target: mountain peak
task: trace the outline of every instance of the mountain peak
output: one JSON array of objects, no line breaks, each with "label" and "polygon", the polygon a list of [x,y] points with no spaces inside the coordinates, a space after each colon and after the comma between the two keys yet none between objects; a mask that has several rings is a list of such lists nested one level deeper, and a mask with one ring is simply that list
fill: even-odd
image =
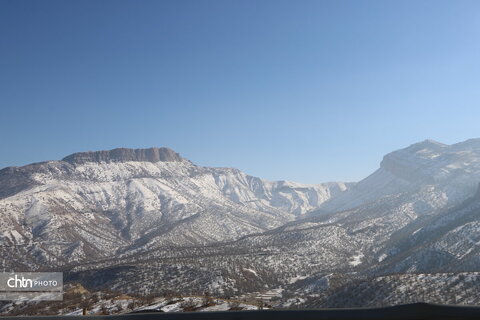
[{"label": "mountain peak", "polygon": [[182,157],[177,153],[171,149],[162,147],[162,148],[133,149],[123,148],[118,148],[110,150],[93,151],[74,153],[61,160],[73,164],[82,164],[88,162],[118,162],[135,161],[156,162],[160,161],[167,162],[172,162],[181,161]]},{"label": "mountain peak", "polygon": [[419,151],[417,150],[427,149],[438,150],[447,147],[448,145],[439,142],[431,139],[427,139],[420,142],[411,145],[408,147],[404,149],[407,150],[412,150]]}]

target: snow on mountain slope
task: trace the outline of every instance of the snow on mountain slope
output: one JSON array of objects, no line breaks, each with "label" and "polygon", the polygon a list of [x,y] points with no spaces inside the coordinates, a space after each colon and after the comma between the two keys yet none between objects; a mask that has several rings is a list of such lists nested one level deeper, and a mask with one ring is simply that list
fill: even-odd
[{"label": "snow on mountain slope", "polygon": [[[480,297],[477,293],[480,282],[480,273],[476,272],[469,273],[432,273],[398,274],[368,278],[356,279],[348,283],[342,283],[342,279],[333,279],[343,284],[335,287],[317,289],[312,297],[305,297],[306,302],[299,307],[304,308],[353,308],[358,307],[362,308],[391,306],[421,302],[448,305],[479,305]],[[300,287],[291,295],[295,297],[302,297],[305,291]]]},{"label": "snow on mountain slope", "polygon": [[17,256],[27,251],[38,261],[56,262],[62,264],[102,258],[129,251],[136,252],[162,246],[177,246],[198,245],[234,239],[250,234],[275,228],[317,207],[324,201],[348,188],[344,183],[332,183],[320,185],[305,185],[287,182],[271,182],[249,176],[236,169],[198,167],[167,148],[153,149],[118,149],[107,151],[79,153],[68,156],[61,161],[52,161],[20,167],[6,168],[0,171],[0,214],[2,221],[0,228],[0,240],[4,247],[13,246],[18,250]]},{"label": "snow on mountain slope", "polygon": [[445,193],[449,203],[453,204],[463,200],[474,192],[480,179],[480,139],[472,139],[457,144],[447,145],[430,140],[426,140],[403,149],[387,154],[383,159],[378,170],[342,194],[323,203],[319,212],[332,212],[350,209],[387,196],[407,192],[416,192],[423,187],[430,185],[435,186],[440,192]]},{"label": "snow on mountain slope", "polygon": [[383,255],[382,263],[376,269],[385,272],[420,272],[424,271],[433,272],[458,272],[478,270],[480,247],[480,237],[478,231],[480,231],[480,187],[476,194],[466,200],[459,205],[444,210],[436,215],[417,222],[411,228],[405,229],[402,233],[395,237],[382,249]]},{"label": "snow on mountain slope", "polygon": [[212,174],[215,178],[215,182],[222,191],[224,195],[234,202],[243,204],[250,207],[264,211],[268,211],[272,208],[283,210],[299,216],[315,208],[318,208],[322,203],[346,190],[353,183],[343,183],[333,182],[314,185],[303,184],[286,181],[277,181],[271,182],[255,177],[250,176],[236,169],[225,168],[227,169],[214,168]]},{"label": "snow on mountain slope", "polygon": [[480,177],[480,140],[470,140],[450,146],[427,140],[386,155],[377,171],[357,184],[334,183],[307,185],[283,181],[273,182],[249,176],[237,169],[199,167],[168,149],[124,149],[74,154],[61,161],[53,161],[0,170],[0,255],[5,268],[23,267],[32,270],[46,265],[75,271],[84,280],[102,283],[106,271],[119,270],[108,284],[128,291],[143,288],[155,289],[156,279],[162,278],[163,289],[193,291],[212,287],[236,294],[264,290],[288,289],[294,279],[303,279],[304,288],[323,286],[327,275],[332,273],[361,275],[366,277],[411,272],[449,272],[478,271],[480,247],[479,229],[480,195],[476,193]]},{"label": "snow on mountain slope", "polygon": [[[435,188],[426,188],[419,193],[401,194],[380,199],[372,203],[339,213],[311,216],[289,222],[279,228],[246,236],[238,240],[209,245],[175,249],[159,248],[136,254],[127,253],[117,260],[107,261],[103,264],[94,263],[77,267],[75,271],[100,279],[105,271],[120,265],[135,266],[135,272],[121,272],[108,286],[118,286],[127,289],[131,283],[125,283],[125,279],[133,277],[135,285],[155,290],[153,275],[162,277],[164,286],[177,290],[191,290],[192,286],[186,284],[201,278],[206,288],[218,274],[222,277],[221,292],[232,290],[238,293],[279,288],[285,289],[283,299],[288,299],[290,293],[295,297],[323,292],[329,287],[328,280],[330,274],[341,275],[343,283],[348,283],[356,277],[368,278],[397,273],[420,272],[441,272],[468,269],[462,268],[443,270],[442,266],[468,263],[472,272],[478,269],[477,227],[478,217],[473,213],[479,201],[466,202],[463,210],[459,207],[452,211],[445,209],[446,198],[437,198]],[[430,227],[434,229],[424,231],[422,237],[416,238],[418,226]],[[402,241],[412,239],[412,249],[402,245]],[[172,284],[177,275],[182,278],[181,284]],[[450,252],[456,252],[459,256],[456,261]],[[316,287],[318,291],[310,292],[310,287]],[[292,286],[293,279],[302,279]],[[242,270],[247,270],[248,274],[242,275]],[[437,245],[446,246],[440,250]],[[254,270],[258,277],[248,270]],[[450,220],[450,212],[455,212]],[[441,258],[450,256],[449,260]]]},{"label": "snow on mountain slope", "polygon": [[41,261],[53,265],[70,263],[68,270],[85,281],[102,282],[106,274],[118,270],[107,285],[127,290],[142,288],[157,290],[158,278],[162,281],[162,290],[198,291],[206,288],[230,294],[236,294],[266,290],[307,290],[312,287],[323,288],[328,285],[330,274],[337,273],[346,278],[360,276],[364,279],[396,273],[423,272],[467,272],[478,271],[480,247],[479,229],[480,196],[476,192],[480,177],[480,139],[449,145],[427,140],[386,155],[377,171],[357,184],[332,183],[317,185],[307,185],[282,181],[272,182],[249,176],[236,169],[199,167],[170,151],[121,150],[79,154],[67,157],[62,161],[53,161],[17,168],[7,168],[0,171],[0,213],[2,217],[0,255],[11,265],[19,264],[37,266]]}]

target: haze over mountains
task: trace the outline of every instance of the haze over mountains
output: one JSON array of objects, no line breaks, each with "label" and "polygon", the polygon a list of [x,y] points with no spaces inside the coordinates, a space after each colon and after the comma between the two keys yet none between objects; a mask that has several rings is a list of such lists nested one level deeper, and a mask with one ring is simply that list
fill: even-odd
[{"label": "haze over mountains", "polygon": [[[69,278],[97,288],[112,287],[125,291],[140,290],[159,293],[175,290],[179,292],[200,292],[208,290],[224,297],[274,291],[280,306],[302,303],[309,306],[352,306],[354,301],[344,299],[346,290],[377,281],[387,281],[394,291],[405,284],[390,275],[404,274],[413,288],[428,274],[435,273],[435,279],[453,279],[462,275],[476,283],[480,252],[480,194],[477,190],[480,180],[480,138],[451,145],[426,140],[386,155],[376,171],[358,183],[331,182],[312,185],[283,181],[273,182],[250,176],[236,169],[200,167],[167,148],[131,149],[76,153],[62,159],[0,170],[0,239],[4,270],[64,270]],[[472,303],[479,300],[464,284],[452,287],[458,297],[455,303]],[[436,281],[431,295],[407,295],[413,301],[443,299],[441,283]],[[397,294],[393,300],[372,299],[378,304],[401,303]]]}]

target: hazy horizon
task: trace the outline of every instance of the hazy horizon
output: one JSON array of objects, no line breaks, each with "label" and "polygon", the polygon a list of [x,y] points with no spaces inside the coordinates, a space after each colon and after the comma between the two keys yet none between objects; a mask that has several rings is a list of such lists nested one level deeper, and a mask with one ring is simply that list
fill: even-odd
[{"label": "hazy horizon", "polygon": [[[285,180],[293,182],[311,184],[317,184],[329,182],[358,182],[367,177],[380,167],[380,161],[377,167],[363,177],[357,180],[339,180],[337,179],[314,182],[297,181],[286,179],[269,179],[261,176],[257,176],[260,178],[269,180],[274,181],[280,181]],[[401,148],[389,151],[391,152],[408,147],[410,145],[428,140],[447,145],[463,142],[467,140],[475,140],[480,138],[472,138],[461,141],[459,141],[450,144],[439,141],[432,139],[424,139],[420,141],[417,141]],[[205,165],[197,164],[194,160],[184,157],[180,151],[173,150],[181,155],[184,158],[193,162],[194,164],[202,166],[209,167],[208,163]],[[137,148],[134,147],[126,149],[140,149],[157,148],[161,148],[166,146],[151,146],[153,147]],[[38,162],[60,160],[69,155],[65,155],[65,156],[58,159],[45,159]],[[73,153],[82,152],[88,152],[103,151],[101,150],[82,150]],[[227,167],[225,166],[219,165],[218,167]],[[248,172],[244,172],[250,175],[252,175]],[[116,147],[111,149],[117,149]],[[4,168],[0,167],[0,170]],[[123,147],[117,147],[120,148],[125,148]],[[29,164],[24,164],[27,165]],[[23,165],[18,165],[21,166]],[[236,167],[231,167],[234,168]],[[238,169],[240,168],[235,168]]]}]

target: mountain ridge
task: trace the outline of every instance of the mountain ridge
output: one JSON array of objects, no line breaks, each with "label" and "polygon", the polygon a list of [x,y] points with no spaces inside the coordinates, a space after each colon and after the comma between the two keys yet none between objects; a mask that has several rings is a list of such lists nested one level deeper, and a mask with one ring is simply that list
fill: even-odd
[{"label": "mountain ridge", "polygon": [[202,167],[196,165],[168,149],[116,149],[109,151],[78,153],[67,157],[67,161],[50,161],[19,167],[11,167],[0,171],[0,214],[4,222],[0,229],[0,241],[14,246],[35,243],[62,243],[50,247],[30,245],[29,250],[40,260],[52,260],[60,264],[103,258],[127,251],[150,250],[160,246],[190,246],[235,239],[248,234],[260,232],[276,227],[316,207],[328,198],[345,190],[349,186],[342,183],[333,183],[310,185],[283,181],[273,182],[248,175],[237,169]]},{"label": "mountain ridge", "polygon": [[[478,185],[480,181],[480,139],[474,139],[451,145],[426,140],[386,154],[376,171],[358,183],[352,184],[338,182],[310,185],[285,181],[270,181],[248,175],[237,169],[202,167],[182,158],[163,158],[171,161],[150,161],[161,158],[144,152],[125,151],[112,155],[107,151],[94,154],[86,152],[72,158],[72,163],[62,160],[0,170],[0,242],[6,246],[0,248],[6,270],[20,267],[34,270],[48,266],[74,274],[85,281],[85,285],[115,287],[129,292],[141,288],[156,290],[155,283],[162,282],[162,288],[187,292],[202,290],[228,295],[280,290],[282,303],[288,304],[289,297],[301,295],[307,300],[328,292],[335,295],[342,286],[355,285],[356,281],[393,281],[389,274],[419,272],[478,272],[480,202]],[[106,283],[103,279],[108,272],[113,272]]]}]

